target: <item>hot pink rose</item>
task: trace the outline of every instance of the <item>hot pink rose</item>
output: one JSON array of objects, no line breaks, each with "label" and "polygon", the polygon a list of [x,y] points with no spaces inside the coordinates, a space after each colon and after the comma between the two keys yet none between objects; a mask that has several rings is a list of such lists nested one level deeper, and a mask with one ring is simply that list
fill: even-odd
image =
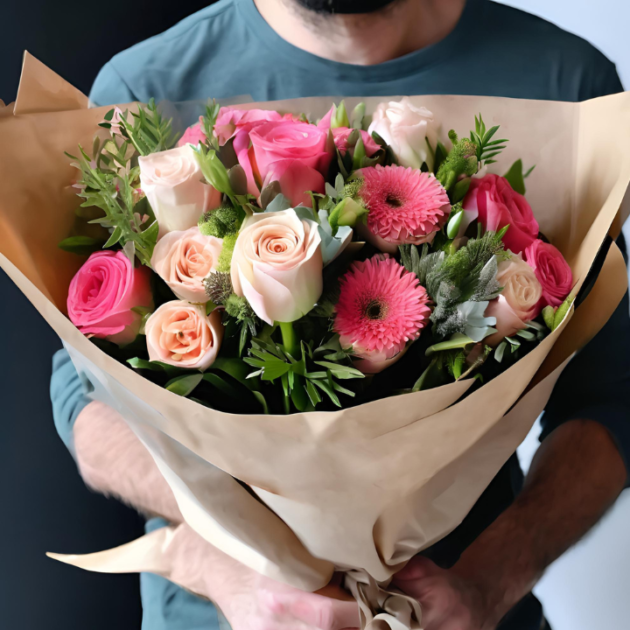
[{"label": "hot pink rose", "polygon": [[480,179],[474,178],[463,205],[467,218],[466,225],[476,218],[487,231],[497,231],[508,225],[510,226],[503,240],[507,249],[515,253],[521,253],[538,237],[539,225],[535,219],[531,208],[525,197],[514,191],[506,179],[491,173]]},{"label": "hot pink rose", "polygon": [[141,322],[141,316],[130,309],[137,307],[152,308],[153,300],[150,285],[150,270],[145,267],[134,266],[124,253],[106,250],[93,253],[74,277],[70,284],[67,302],[69,318],[82,333],[108,339],[120,345],[130,343],[137,336]]},{"label": "hot pink rose", "polygon": [[552,245],[537,239],[525,250],[525,259],[535,272],[536,276],[542,287],[542,295],[543,305],[559,306],[568,296],[573,285],[573,278],[571,269],[559,250]]},{"label": "hot pink rose", "polygon": [[214,133],[222,147],[226,143],[239,132],[242,131],[247,133],[256,126],[269,121],[278,121],[283,119],[282,115],[276,111],[256,109],[245,110],[229,107],[222,107],[219,112],[214,129]]},{"label": "hot pink rose", "polygon": [[[334,141],[337,148],[338,148],[342,155],[348,150],[348,138],[354,130],[346,127],[339,127],[332,130]],[[377,142],[365,131],[361,129],[360,133],[365,147],[366,155],[370,157],[381,149]]]},{"label": "hot pink rose", "polygon": [[183,368],[205,370],[213,363],[218,354],[223,336],[223,327],[220,314],[216,309],[206,316],[206,305],[191,304],[183,301],[171,301],[160,306],[149,318],[145,327],[149,360],[158,361]]},{"label": "hot pink rose", "polygon": [[[260,190],[273,181],[280,181],[282,190],[294,206],[304,203],[310,206],[310,201],[305,192],[310,191],[323,193],[325,184],[324,176],[327,172],[333,153],[327,149],[327,132],[314,125],[301,121],[283,120],[258,125],[248,134],[242,131],[235,137],[234,146],[239,162],[244,169],[248,179],[248,191],[257,196]],[[282,189],[282,177],[291,168],[291,190]]]},{"label": "hot pink rose", "polygon": [[196,146],[200,143],[205,143],[206,137],[201,124],[201,116],[198,123],[187,128],[183,135],[178,142],[177,145],[179,147],[189,144]]}]

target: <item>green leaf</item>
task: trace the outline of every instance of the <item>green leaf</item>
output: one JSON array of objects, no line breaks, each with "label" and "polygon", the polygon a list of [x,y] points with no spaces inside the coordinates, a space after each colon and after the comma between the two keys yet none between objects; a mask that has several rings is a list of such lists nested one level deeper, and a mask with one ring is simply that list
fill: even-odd
[{"label": "green leaf", "polygon": [[246,363],[241,358],[230,358],[218,357],[209,368],[211,370],[218,370],[224,372],[239,382],[248,386],[249,388],[250,384],[247,380],[249,370]]},{"label": "green leaf", "polygon": [[243,395],[235,387],[226,381],[218,375],[211,372],[208,372],[203,375],[203,380],[209,383],[213,386],[218,389],[224,394],[233,398],[239,399]]},{"label": "green leaf", "polygon": [[525,179],[529,177],[536,167],[536,165],[533,165],[524,175],[524,177]]},{"label": "green leaf", "polygon": [[252,392],[255,397],[261,405],[263,409],[263,413],[267,415],[269,414],[269,409],[266,400],[264,396],[261,392],[254,390]]},{"label": "green leaf", "polygon": [[170,380],[166,385],[167,390],[183,397],[190,395],[200,383],[204,376],[203,374],[198,373],[184,376],[180,376]]},{"label": "green leaf", "polygon": [[341,403],[337,395],[334,390],[326,380],[316,380],[312,381],[309,381],[326,393],[333,403],[338,407],[342,407]]},{"label": "green leaf", "polygon": [[531,332],[527,330],[524,329],[519,331],[515,334],[517,335],[528,341],[532,341],[535,340],[536,336]]},{"label": "green leaf", "polygon": [[508,345],[505,341],[502,341],[499,345],[495,350],[495,352],[494,356],[496,361],[500,363],[502,362],[504,355],[505,352]]},{"label": "green leaf", "polygon": [[504,176],[510,184],[513,189],[519,194],[524,195],[526,191],[523,172],[523,164],[521,158],[515,162]]},{"label": "green leaf", "polygon": [[58,247],[63,250],[68,252],[83,256],[88,256],[104,247],[106,241],[85,236],[73,236],[65,239],[58,244]]},{"label": "green leaf", "polygon": [[153,371],[158,372],[164,372],[164,368],[159,364],[153,362],[138,358],[132,358],[127,360],[127,362],[132,368],[137,369],[144,369]]},{"label": "green leaf", "polygon": [[264,362],[263,371],[261,378],[265,381],[272,381],[286,374],[291,368],[290,364],[287,363],[278,359],[273,359]]},{"label": "green leaf", "polygon": [[364,374],[355,368],[328,361],[315,361],[316,364],[326,368],[337,378],[342,379],[365,378]]},{"label": "green leaf", "polygon": [[435,353],[448,350],[459,349],[475,343],[473,339],[461,333],[455,333],[449,340],[430,346],[425,353],[426,356],[430,356]]}]

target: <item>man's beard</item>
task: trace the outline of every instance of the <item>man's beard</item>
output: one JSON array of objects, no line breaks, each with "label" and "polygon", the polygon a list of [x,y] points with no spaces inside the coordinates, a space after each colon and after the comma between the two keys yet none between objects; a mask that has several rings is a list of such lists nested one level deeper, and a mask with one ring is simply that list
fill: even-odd
[{"label": "man's beard", "polygon": [[304,8],[319,14],[362,14],[375,12],[397,1],[398,0],[293,0],[299,5]]}]

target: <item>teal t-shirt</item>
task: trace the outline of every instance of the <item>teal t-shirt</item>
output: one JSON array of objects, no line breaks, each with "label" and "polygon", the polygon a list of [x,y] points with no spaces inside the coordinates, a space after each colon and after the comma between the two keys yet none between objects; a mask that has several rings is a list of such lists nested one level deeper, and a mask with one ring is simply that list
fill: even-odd
[{"label": "teal t-shirt", "polygon": [[[221,0],[162,33],[115,56],[100,72],[91,91],[91,100],[99,105],[154,99],[177,102],[210,98],[220,99],[248,96],[257,101],[310,96],[387,96],[411,94],[465,94],[568,101],[578,101],[622,91],[614,65],[589,43],[539,18],[488,0],[469,0],[455,29],[439,43],[377,66],[357,66],[325,60],[298,49],[278,36],[259,14],[253,0]],[[624,349],[630,346],[630,327],[627,296],[607,326],[565,371],[546,410],[543,426],[545,436],[562,422],[576,418],[590,418],[606,425],[628,462],[630,446],[630,356]],[[144,575],[141,582],[145,614],[143,630],[189,630],[217,628],[217,616],[212,606],[158,577]],[[508,506],[523,481],[515,456],[503,469],[456,532],[430,550],[432,558],[446,566],[453,563],[464,548]],[[52,388],[56,425],[65,442],[71,447],[73,419],[86,402],[73,369],[62,352],[57,358]],[[529,595],[501,626],[501,630],[537,630],[541,623],[541,606]],[[601,366],[594,374],[589,365]]]}]

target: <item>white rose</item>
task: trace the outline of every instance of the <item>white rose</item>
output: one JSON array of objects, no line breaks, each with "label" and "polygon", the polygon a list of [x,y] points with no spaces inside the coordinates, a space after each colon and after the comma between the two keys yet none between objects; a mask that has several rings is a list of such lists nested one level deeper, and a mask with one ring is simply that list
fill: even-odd
[{"label": "white rose", "polygon": [[185,231],[174,231],[165,235],[155,246],[151,261],[152,268],[169,286],[176,296],[183,300],[196,303],[206,303],[209,299],[206,293],[203,280],[216,270],[223,243],[222,239],[212,236],[205,236],[200,233],[199,228],[195,226]]},{"label": "white rose", "polygon": [[196,225],[200,217],[205,211],[219,207],[221,200],[221,194],[205,182],[191,145],[186,145],[165,151],[139,157],[141,188],[146,195],[158,222],[160,230],[160,237],[169,232],[186,230]]},{"label": "white rose", "polygon": [[236,241],[231,264],[231,277],[235,293],[246,298],[257,315],[267,323],[295,321],[310,311],[321,295],[323,287],[323,266],[320,237],[317,222],[300,218],[292,208],[284,211],[256,214],[246,220]]},{"label": "white rose", "polygon": [[419,169],[425,161],[431,171],[433,167],[433,159],[427,143],[427,140],[435,151],[438,139],[437,126],[433,113],[424,107],[415,107],[407,96],[399,102],[391,101],[387,103],[381,103],[374,113],[373,118],[368,130],[369,135],[375,131],[389,144],[401,165]]}]

